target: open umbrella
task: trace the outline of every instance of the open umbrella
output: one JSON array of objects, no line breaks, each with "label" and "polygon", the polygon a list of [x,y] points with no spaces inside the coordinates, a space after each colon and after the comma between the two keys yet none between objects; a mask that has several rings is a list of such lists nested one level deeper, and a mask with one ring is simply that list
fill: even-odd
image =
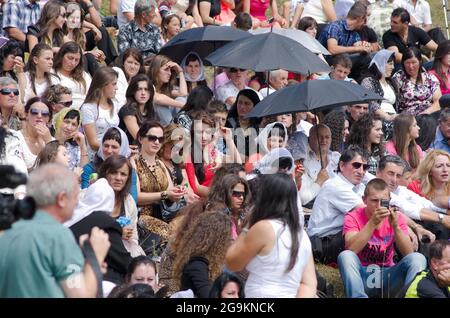
[{"label": "open umbrella", "polygon": [[231,42],[227,44],[208,56],[206,60],[215,66],[232,67],[262,72],[270,70],[282,69],[301,74],[308,74],[316,72],[330,72],[330,67],[316,55],[297,42],[287,37],[272,32],[255,35]]},{"label": "open umbrella", "polygon": [[339,80],[309,80],[298,84],[286,87],[271,94],[256,105],[246,116],[247,118],[254,117],[262,117],[297,112],[317,111],[340,106],[362,103],[378,100],[383,100],[383,97],[370,91],[359,85],[352,82]]},{"label": "open umbrella", "polygon": [[268,28],[260,28],[253,30],[248,31],[253,34],[261,34],[271,32],[279,34],[289,38],[301,44],[313,53],[320,54],[330,55],[330,52],[317,40],[306,32],[301,30],[295,29],[273,28],[274,29]]},{"label": "open umbrella", "polygon": [[191,51],[195,52],[203,59],[215,50],[232,41],[252,36],[250,33],[230,27],[224,26],[204,26],[206,27],[193,28],[179,33],[162,47],[159,53],[167,56],[177,63],[181,63],[182,59]]}]

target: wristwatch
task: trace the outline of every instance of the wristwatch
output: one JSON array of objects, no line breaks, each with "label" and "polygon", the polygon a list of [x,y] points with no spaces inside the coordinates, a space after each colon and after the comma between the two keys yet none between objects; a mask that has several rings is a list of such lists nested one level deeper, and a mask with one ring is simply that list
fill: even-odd
[{"label": "wristwatch", "polygon": [[440,213],[438,214],[439,222],[440,223],[442,224],[444,219],[444,215]]}]

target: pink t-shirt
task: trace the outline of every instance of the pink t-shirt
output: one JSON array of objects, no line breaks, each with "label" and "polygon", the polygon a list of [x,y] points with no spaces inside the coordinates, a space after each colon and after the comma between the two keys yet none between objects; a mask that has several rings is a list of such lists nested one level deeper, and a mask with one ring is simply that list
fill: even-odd
[{"label": "pink t-shirt", "polygon": [[[396,151],[395,145],[393,140],[390,140],[385,143],[385,149],[389,154],[398,156],[397,149]],[[416,148],[419,154],[419,158],[420,160],[423,159],[424,156],[422,148],[418,145],[416,145]],[[402,158],[410,163],[409,162],[409,154],[406,154],[406,158]]]},{"label": "pink t-shirt", "polygon": [[[394,230],[389,223],[389,219],[387,216],[382,222],[380,228],[374,230],[372,235],[365,247],[357,254],[363,266],[367,266],[371,264],[376,264],[376,265],[389,267],[394,265],[393,259],[394,251],[394,243],[395,239]],[[368,219],[365,213],[365,208],[360,208],[345,215],[344,220],[343,235],[350,232],[360,232],[368,221]],[[398,212],[398,225],[404,234],[408,235],[408,227],[402,213]]]}]

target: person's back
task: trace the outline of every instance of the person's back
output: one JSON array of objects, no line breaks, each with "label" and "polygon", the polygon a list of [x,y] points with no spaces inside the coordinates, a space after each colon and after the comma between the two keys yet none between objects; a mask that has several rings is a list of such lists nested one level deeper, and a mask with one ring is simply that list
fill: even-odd
[{"label": "person's back", "polygon": [[284,226],[280,220],[267,220],[271,225],[275,234],[276,241],[271,251],[266,256],[258,255],[250,261],[246,268],[250,273],[245,286],[245,293],[246,297],[251,298],[280,297],[291,298],[296,296],[308,258],[311,252],[311,244],[305,230],[299,235],[300,245],[295,265],[293,269],[286,273],[286,269],[289,263],[292,243],[291,234],[288,228]]},{"label": "person's back", "polygon": [[59,282],[65,280],[72,274],[81,270],[84,264],[83,256],[71,232],[47,213],[38,210],[32,220],[21,220],[16,223],[0,237],[0,298],[11,297],[65,297]]}]

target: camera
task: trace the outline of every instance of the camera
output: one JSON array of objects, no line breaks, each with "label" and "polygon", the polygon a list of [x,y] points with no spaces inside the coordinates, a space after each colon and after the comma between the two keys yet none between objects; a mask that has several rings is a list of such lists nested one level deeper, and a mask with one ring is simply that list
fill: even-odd
[{"label": "camera", "polygon": [[[22,218],[25,219],[29,219],[33,217],[35,212],[36,207],[34,199],[30,197],[26,197],[20,200],[15,199],[13,194],[7,193],[0,193],[0,231],[5,230],[10,228],[14,222]],[[13,166],[4,165],[0,165],[0,174],[3,178],[0,178],[0,189],[6,188],[13,189],[20,185],[26,184],[27,178],[25,174],[16,172]]]},{"label": "camera", "polygon": [[388,200],[382,199],[381,202],[381,207],[385,207],[385,208],[389,209],[390,205],[390,200]]}]

